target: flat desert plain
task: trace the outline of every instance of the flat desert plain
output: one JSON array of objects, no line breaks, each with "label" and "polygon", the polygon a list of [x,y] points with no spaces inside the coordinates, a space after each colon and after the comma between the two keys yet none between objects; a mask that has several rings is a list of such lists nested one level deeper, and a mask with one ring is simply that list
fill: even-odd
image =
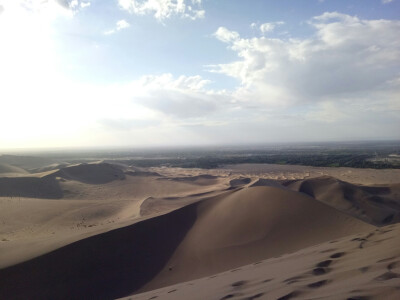
[{"label": "flat desert plain", "polygon": [[110,161],[70,164],[50,164],[46,161],[27,159],[17,164],[13,161],[0,163],[0,299],[280,299],[400,299],[400,170],[382,170],[271,165],[233,165],[211,170],[171,168],[140,168]]}]

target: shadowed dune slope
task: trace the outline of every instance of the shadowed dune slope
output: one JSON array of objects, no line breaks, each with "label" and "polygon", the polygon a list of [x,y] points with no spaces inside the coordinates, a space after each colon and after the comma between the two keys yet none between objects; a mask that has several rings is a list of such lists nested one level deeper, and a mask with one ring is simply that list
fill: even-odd
[{"label": "shadowed dune slope", "polygon": [[271,187],[252,187],[236,191],[226,196],[221,196],[199,203],[198,208],[197,220],[166,266],[155,279],[146,286],[142,291],[156,288],[213,274],[259,260],[292,252],[302,248],[350,234],[373,229],[375,227],[345,214],[305,195],[287,190]]},{"label": "shadowed dune slope", "polygon": [[42,256],[20,264],[0,270],[0,298],[11,299],[69,299],[73,298],[92,299],[107,299],[125,296],[138,291],[148,290],[213,274],[262,259],[292,252],[305,247],[357,232],[374,229],[375,227],[336,210],[306,195],[274,187],[252,187],[228,192],[222,195],[192,204],[164,215],[78,241]]},{"label": "shadowed dune slope", "polygon": [[351,184],[328,176],[324,176],[316,178],[308,179],[290,183],[288,187],[292,189],[306,194],[333,207],[374,225],[381,226],[400,221],[400,185],[396,184],[381,186],[364,186]]},{"label": "shadowed dune slope", "polygon": [[127,295],[139,288],[157,274],[167,261],[192,225],[196,217],[196,207],[192,205],[158,217],[84,239],[58,249],[52,252],[17,265],[0,270],[0,299],[112,299]]},{"label": "shadowed dune slope", "polygon": [[111,181],[120,179],[121,180],[125,178],[125,176],[122,170],[116,166],[106,163],[96,163],[94,164],[81,164],[60,169],[60,170],[51,174],[50,176],[58,176],[66,179],[79,181],[84,183],[95,184],[101,184],[111,182]]},{"label": "shadowed dune slope", "polygon": [[0,155],[0,163],[3,163],[11,165],[25,169],[25,170],[37,168],[54,163],[54,161],[50,159],[42,157],[27,156],[7,155]]},{"label": "shadowed dune slope", "polygon": [[63,197],[63,192],[57,179],[59,177],[69,180],[73,180],[90,184],[101,184],[110,182],[114,180],[120,180],[125,179],[124,173],[118,168],[112,165],[104,163],[98,164],[82,164],[63,168],[41,177],[27,177],[23,176],[19,177],[0,177],[0,197],[24,197],[50,199],[58,199]]},{"label": "shadowed dune slope", "polygon": [[202,175],[193,176],[179,177],[159,178],[159,180],[164,180],[180,182],[193,183],[199,185],[211,185],[217,183],[217,181],[218,177],[216,176],[206,174],[202,174]]},{"label": "shadowed dune slope", "polygon": [[260,178],[258,180],[251,185],[251,187],[260,186],[267,186],[281,188],[286,189],[286,187],[279,182],[275,180]]},{"label": "shadowed dune slope", "polygon": [[6,177],[2,178],[0,176],[0,197],[25,197],[36,198],[53,199],[57,199],[62,198],[63,194],[58,182],[55,178],[49,177],[40,178],[34,177],[16,177],[10,178]]},{"label": "shadowed dune slope", "polygon": [[178,284],[127,297],[123,300],[180,300],[229,299],[286,300],[313,299],[336,300],[340,299],[369,300],[400,300],[400,223],[349,236],[305,248],[293,253],[260,261],[208,277]]},{"label": "shadowed dune slope", "polygon": [[3,163],[0,163],[0,176],[6,174],[26,174],[29,173],[25,170],[19,167],[18,167]]}]

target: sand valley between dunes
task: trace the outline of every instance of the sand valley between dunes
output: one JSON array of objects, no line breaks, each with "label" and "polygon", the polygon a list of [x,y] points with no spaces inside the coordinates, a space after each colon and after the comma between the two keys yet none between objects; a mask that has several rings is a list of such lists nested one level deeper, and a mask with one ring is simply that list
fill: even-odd
[{"label": "sand valley between dunes", "polygon": [[210,299],[400,299],[400,170],[381,170],[274,165],[231,165],[211,170],[172,168],[139,168],[110,161],[99,161],[95,163],[65,164],[27,161],[20,164],[0,163],[0,299]]}]

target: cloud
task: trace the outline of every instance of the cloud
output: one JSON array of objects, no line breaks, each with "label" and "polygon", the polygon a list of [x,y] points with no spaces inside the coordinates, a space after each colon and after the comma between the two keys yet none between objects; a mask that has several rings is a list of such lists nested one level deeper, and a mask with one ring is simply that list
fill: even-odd
[{"label": "cloud", "polygon": [[153,14],[157,20],[162,21],[176,15],[184,18],[188,18],[194,20],[204,18],[205,11],[201,9],[201,0],[190,0],[192,1],[184,0],[118,0],[119,5],[121,9],[125,10],[132,14],[138,15],[142,15]]},{"label": "cloud", "polygon": [[109,129],[114,130],[128,131],[131,130],[142,129],[159,125],[161,123],[157,120],[141,119],[126,118],[118,119],[114,119],[106,118],[98,121],[100,124]]},{"label": "cloud", "polygon": [[219,40],[226,43],[234,42],[234,41],[239,39],[240,36],[239,33],[238,33],[234,31],[230,31],[224,27],[219,27],[217,31],[214,34],[215,37]]},{"label": "cloud", "polygon": [[392,2],[395,0],[382,0],[382,2],[383,4],[387,4]]},{"label": "cloud", "polygon": [[283,25],[285,23],[281,21],[278,22],[273,22],[261,24],[259,28],[262,33],[270,32],[274,31],[275,27],[279,25]]},{"label": "cloud", "polygon": [[328,12],[310,19],[309,24],[314,30],[314,34],[306,38],[268,38],[263,36],[252,38],[243,38],[236,32],[220,26],[214,35],[217,39],[228,44],[228,48],[237,54],[238,59],[229,63],[210,66],[210,71],[224,74],[237,79],[241,82],[234,95],[239,102],[272,107],[286,107],[297,104],[324,101],[338,101],[344,98],[368,102],[372,94],[378,91],[385,91],[393,96],[394,91],[388,82],[398,77],[400,66],[400,41],[397,37],[400,27],[400,21],[394,20],[364,20],[357,17],[335,12]]},{"label": "cloud", "polygon": [[117,25],[116,29],[119,30],[120,30],[130,27],[130,24],[125,20],[119,20],[118,22],[117,20],[116,27]]},{"label": "cloud", "polygon": [[81,8],[89,7],[91,4],[90,2],[81,2],[80,4]]},{"label": "cloud", "polygon": [[129,85],[127,93],[131,94],[131,100],[135,103],[159,112],[166,116],[184,118],[195,118],[204,116],[208,116],[222,107],[229,101],[226,95],[222,92],[217,92],[205,88],[209,81],[199,76],[180,76],[176,78],[171,74],[164,74],[156,76],[152,75],[142,77]]},{"label": "cloud", "polygon": [[130,27],[130,24],[125,20],[123,19],[116,22],[116,27],[114,29],[108,30],[103,33],[106,35],[110,35],[116,33],[116,32]]},{"label": "cloud", "polygon": [[74,15],[84,8],[90,6],[90,2],[84,2],[80,0],[49,0],[45,1],[27,0],[16,0],[12,1],[0,1],[0,14],[6,10],[11,10],[14,14],[22,11],[30,14],[39,15],[43,18],[54,19],[60,16],[65,16],[70,17]]}]

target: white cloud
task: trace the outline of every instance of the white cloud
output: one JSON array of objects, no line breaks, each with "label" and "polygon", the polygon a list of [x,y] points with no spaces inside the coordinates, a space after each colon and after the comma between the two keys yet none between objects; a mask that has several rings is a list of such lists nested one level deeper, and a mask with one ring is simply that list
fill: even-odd
[{"label": "white cloud", "polygon": [[387,4],[392,2],[395,0],[382,0],[382,2],[383,4]]},{"label": "white cloud", "polygon": [[116,27],[114,29],[108,30],[103,33],[106,35],[110,35],[116,33],[116,32],[130,27],[130,24],[125,20],[123,19],[116,22]]},{"label": "white cloud", "polygon": [[196,19],[203,18],[205,14],[205,11],[201,9],[201,0],[194,0],[190,1],[184,0],[118,0],[119,5],[121,9],[125,10],[132,14],[141,15],[153,14],[156,19],[160,21],[170,18],[175,15],[194,20]]},{"label": "white cloud", "polygon": [[90,2],[81,2],[80,4],[81,8],[89,7],[91,4]]},{"label": "white cloud", "polygon": [[278,22],[273,22],[261,24],[259,28],[262,33],[270,32],[274,31],[275,27],[279,25],[283,25],[285,23],[281,21]]},{"label": "white cloud", "polygon": [[240,34],[234,31],[230,31],[224,27],[219,27],[217,31],[214,34],[214,36],[218,39],[223,42],[228,43],[232,42],[240,38]]},{"label": "white cloud", "polygon": [[312,19],[309,23],[315,30],[315,34],[309,38],[295,39],[258,37],[249,39],[240,37],[239,33],[220,27],[215,34],[218,39],[228,44],[229,48],[237,53],[239,59],[230,63],[211,66],[211,71],[221,73],[240,80],[241,85],[234,94],[238,101],[275,107],[287,107],[292,104],[319,101],[338,101],[343,98],[369,102],[371,91],[384,90],[390,94],[393,89],[386,83],[397,77],[400,66],[400,41],[397,36],[400,31],[400,21],[382,20],[363,20],[353,16],[333,12],[323,14]]},{"label": "white cloud", "polygon": [[127,21],[122,19],[122,20],[117,21],[116,26],[117,26],[116,29],[119,30],[120,30],[130,27],[130,25]]},{"label": "white cloud", "polygon": [[206,85],[210,82],[199,76],[180,76],[176,78],[171,74],[163,74],[158,76],[149,75],[143,77],[138,80],[131,83],[127,88],[126,93],[131,95],[130,97],[133,102],[162,113],[167,116],[186,118],[194,118],[208,115],[218,110],[218,108],[227,103],[228,100],[222,92],[218,92],[206,89]]}]

